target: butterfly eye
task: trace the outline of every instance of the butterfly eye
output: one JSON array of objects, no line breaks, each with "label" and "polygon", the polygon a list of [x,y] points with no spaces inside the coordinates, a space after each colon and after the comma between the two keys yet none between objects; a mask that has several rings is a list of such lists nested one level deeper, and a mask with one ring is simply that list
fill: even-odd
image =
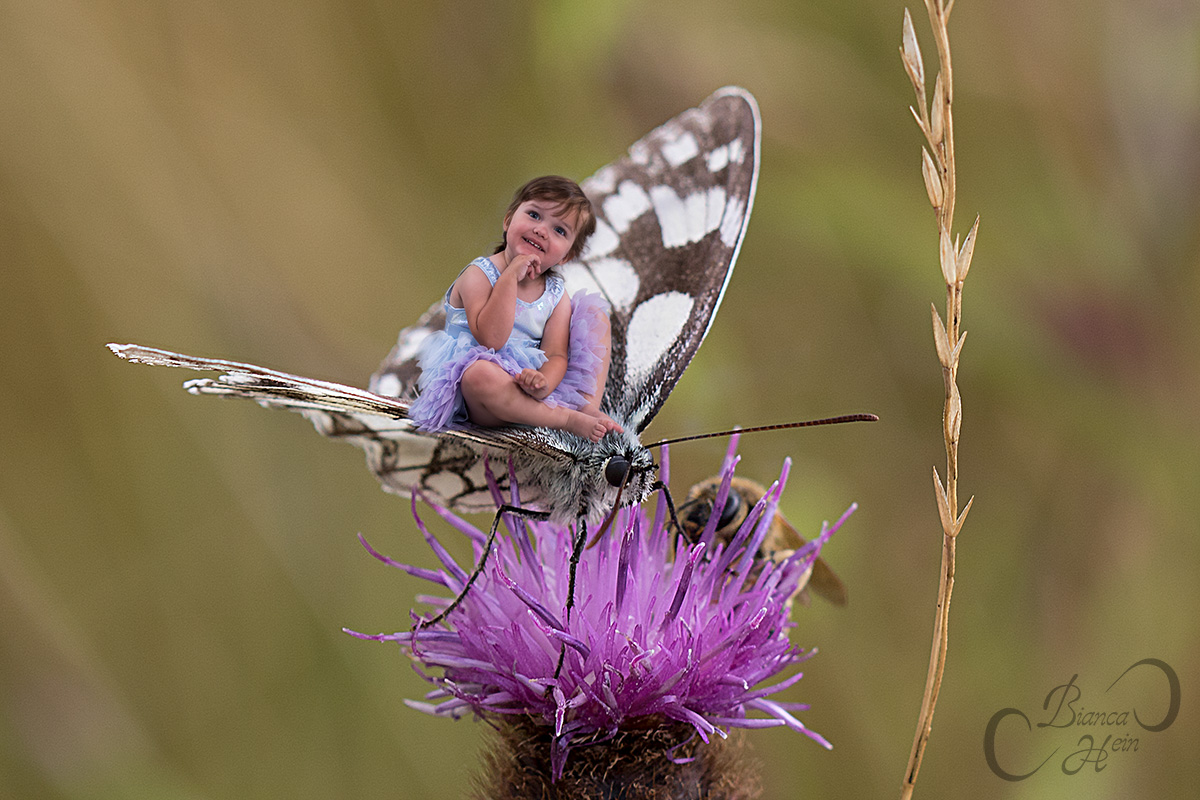
[{"label": "butterfly eye", "polygon": [[728,495],[723,509],[718,520],[717,529],[722,530],[730,524],[738,514],[742,507],[742,500],[739,492],[731,489]]},{"label": "butterfly eye", "polygon": [[612,456],[605,465],[604,472],[606,481],[612,486],[617,487],[621,486],[625,480],[630,468],[630,464],[629,460],[622,456]]}]

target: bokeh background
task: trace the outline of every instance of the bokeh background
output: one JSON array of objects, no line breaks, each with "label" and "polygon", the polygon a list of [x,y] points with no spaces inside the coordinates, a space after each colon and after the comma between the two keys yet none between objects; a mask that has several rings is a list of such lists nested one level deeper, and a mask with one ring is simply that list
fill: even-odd
[{"label": "bokeh background", "polygon": [[[353,640],[340,629],[402,630],[419,583],[375,563],[356,543],[358,531],[398,560],[431,564],[402,500],[382,493],[353,447],[322,440],[297,416],[184,394],[182,373],[132,366],[110,356],[103,343],[133,341],[363,385],[395,338],[495,236],[511,190],[537,173],[587,176],[656,125],[728,83],[746,86],[760,101],[765,128],[758,199],[734,278],[707,342],[647,435],[654,438],[856,411],[878,412],[879,424],[744,437],[742,473],[769,481],[789,454],[795,461],[784,511],[808,532],[856,500],[862,507],[825,553],[851,590],[846,610],[817,602],[800,613],[796,641],[821,649],[787,699],[812,702],[804,720],[835,743],[832,753],[781,729],[750,735],[768,797],[896,797],[909,751],[928,660],[941,542],[929,472],[942,465],[940,372],[931,342],[929,304],[945,302],[899,48],[902,3],[756,0],[479,2],[2,0],[0,21],[0,796],[18,798],[435,798],[464,796],[486,726],[428,718],[402,705],[427,689],[394,647]],[[947,676],[917,791],[922,797],[1191,797],[1198,783],[1200,420],[1200,6],[1186,0],[962,0],[953,13],[960,232],[983,216],[964,306],[962,497],[977,496],[960,543]],[[1149,656],[1167,661],[1180,675],[1183,711],[1170,729],[1151,735],[1130,724],[1094,733],[1139,736],[1139,748],[1067,777],[1058,766],[1086,730],[1025,733],[1015,721],[1003,741],[1014,772],[1063,747],[1034,778],[1007,784],[987,770],[981,742],[994,712],[1016,706],[1039,722],[1045,695],[1077,673],[1081,709],[1166,711],[1166,680],[1144,671],[1104,691],[1130,663]],[[680,445],[672,454],[675,492],[717,470],[723,443]],[[913,8],[931,75],[933,46],[921,7]]]}]

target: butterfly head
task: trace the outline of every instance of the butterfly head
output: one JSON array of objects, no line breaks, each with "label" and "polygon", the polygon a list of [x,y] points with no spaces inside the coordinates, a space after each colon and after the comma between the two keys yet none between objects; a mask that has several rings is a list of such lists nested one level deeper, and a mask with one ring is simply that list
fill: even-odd
[{"label": "butterfly head", "polygon": [[593,525],[611,511],[616,504],[627,506],[641,502],[650,494],[657,479],[658,470],[650,451],[639,442],[635,434],[614,432],[607,435],[597,444],[585,443],[585,449],[577,454],[577,463],[579,470],[577,485],[581,490],[576,507]]},{"label": "butterfly head", "polygon": [[620,502],[623,506],[642,502],[651,493],[658,476],[658,466],[654,461],[651,452],[640,443],[634,434],[627,433],[622,434],[611,434],[599,444],[604,450],[604,478],[609,487],[619,489],[622,495]]},{"label": "butterfly head", "polygon": [[630,471],[631,465],[630,461],[624,455],[618,454],[609,458],[605,464],[604,469],[604,473],[605,479],[610,486],[623,487]]}]

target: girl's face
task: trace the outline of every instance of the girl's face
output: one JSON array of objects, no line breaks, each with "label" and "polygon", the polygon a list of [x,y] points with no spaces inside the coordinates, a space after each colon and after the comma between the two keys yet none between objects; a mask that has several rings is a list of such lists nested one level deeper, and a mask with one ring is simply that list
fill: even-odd
[{"label": "girl's face", "polygon": [[533,199],[521,203],[505,224],[506,245],[505,252],[509,260],[518,255],[534,255],[540,259],[539,274],[559,264],[573,245],[576,235],[575,214],[565,213],[562,207],[544,200]]}]

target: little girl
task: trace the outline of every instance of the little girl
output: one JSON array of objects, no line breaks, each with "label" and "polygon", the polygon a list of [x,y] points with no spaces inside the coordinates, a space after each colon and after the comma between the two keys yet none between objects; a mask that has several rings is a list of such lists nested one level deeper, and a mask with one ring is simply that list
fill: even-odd
[{"label": "little girl", "polygon": [[623,429],[599,409],[610,361],[610,330],[604,302],[599,295],[579,292],[573,300],[566,295],[562,277],[551,269],[578,256],[596,224],[590,203],[578,185],[563,177],[548,176],[532,180],[517,191],[504,217],[502,241],[491,257],[477,258],[463,270],[445,295],[446,328],[429,336],[420,349],[419,394],[410,409],[410,417],[424,431],[440,431],[466,421],[489,427],[516,424],[561,429],[596,443],[609,432]]}]

